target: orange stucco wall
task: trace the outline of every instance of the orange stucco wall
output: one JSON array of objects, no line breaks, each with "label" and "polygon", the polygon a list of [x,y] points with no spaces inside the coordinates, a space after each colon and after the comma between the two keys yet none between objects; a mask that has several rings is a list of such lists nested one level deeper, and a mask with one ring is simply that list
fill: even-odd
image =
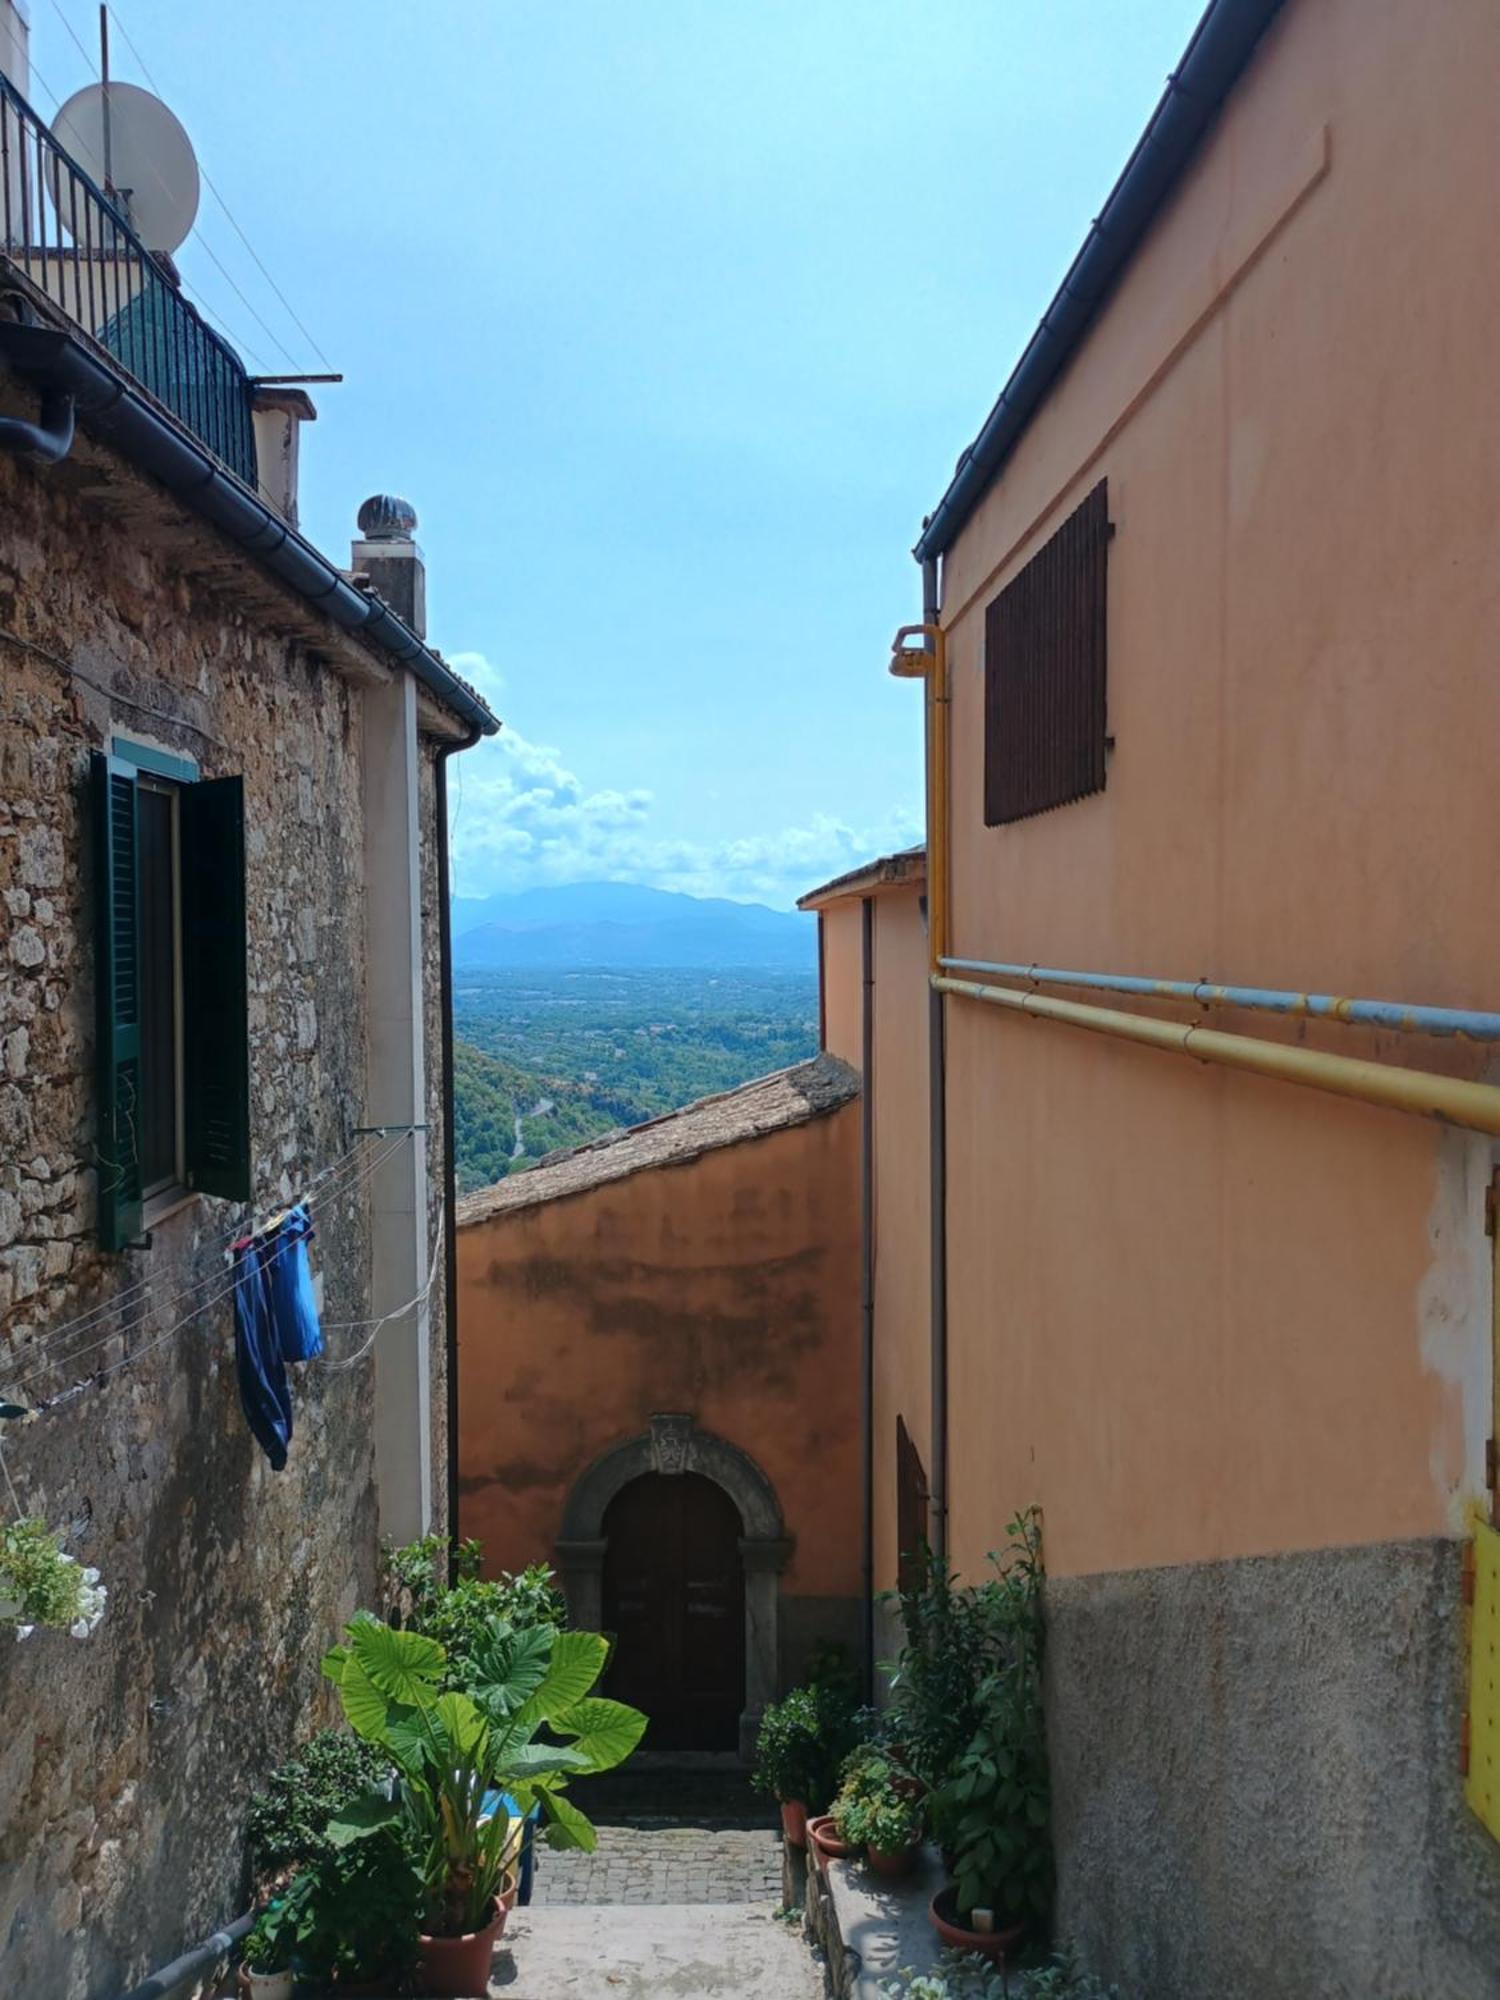
[{"label": "orange stucco wall", "polygon": [[644,1432],[653,1413],[682,1412],[752,1456],[775,1488],[794,1545],[782,1578],[783,1598],[852,1599],[859,1589],[858,1327],[859,1323],[858,1103],[799,1125],[461,1228],[458,1235],[460,1363],[460,1517],[462,1532],[482,1539],[491,1567],[515,1568],[551,1554],[573,1482],[609,1447]]},{"label": "orange stucco wall", "polygon": [[862,971],[862,926],[860,898],[854,897],[831,904],[822,910],[822,965],[825,1048],[859,1070],[863,1061]]},{"label": "orange stucco wall", "polygon": [[[1487,190],[1500,185],[1500,11],[1486,0],[1301,0],[1284,11],[1171,205],[944,567],[953,697],[953,949],[956,955],[1484,1007],[1500,1000],[1493,860],[1500,848],[1500,794],[1483,749],[1499,739],[1500,455],[1493,382],[1500,275]],[[1489,1283],[1481,1201],[1494,1150],[1487,1141],[1269,1081],[1252,1080],[954,999],[949,1001],[951,1549],[973,1571],[1016,1506],[1043,1503],[1050,1569],[1063,1574],[1454,1531],[1480,1491],[1489,1397]],[[1105,794],[1008,828],[982,825],[983,607],[1100,476],[1110,482],[1109,713],[1115,748]],[[1221,1018],[1230,1029],[1478,1076],[1495,1062],[1452,1044],[1274,1024],[1248,1014]]]},{"label": "orange stucco wall", "polygon": [[887,891],[875,897],[873,1100],[875,1262],[874,1441],[874,1578],[877,1591],[895,1586],[898,1565],[895,1438],[898,1417],[903,1418],[930,1476],[929,1118],[928,1069],[927,934],[917,885]]}]

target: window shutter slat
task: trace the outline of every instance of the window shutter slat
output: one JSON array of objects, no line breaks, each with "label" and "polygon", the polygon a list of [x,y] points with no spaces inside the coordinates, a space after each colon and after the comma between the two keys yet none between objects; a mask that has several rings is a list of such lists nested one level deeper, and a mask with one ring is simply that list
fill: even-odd
[{"label": "window shutter slat", "polygon": [[95,858],[95,945],[98,1225],[100,1242],[108,1251],[121,1249],[141,1234],[142,1192],[138,1113],[141,1100],[140,987],[138,947],[138,861],[136,776],[132,767],[101,752],[93,752],[90,772],[91,812]]},{"label": "window shutter slat", "polygon": [[187,1184],[193,1189],[229,1199],[248,1200],[251,1194],[244,806],[242,778],[231,777],[185,786],[181,795],[181,865],[184,990],[185,1144]]},{"label": "window shutter slat", "polygon": [[1005,825],[1105,789],[1106,780],[1106,585],[1109,530],[1106,482],[1102,480],[985,610],[985,823]]}]

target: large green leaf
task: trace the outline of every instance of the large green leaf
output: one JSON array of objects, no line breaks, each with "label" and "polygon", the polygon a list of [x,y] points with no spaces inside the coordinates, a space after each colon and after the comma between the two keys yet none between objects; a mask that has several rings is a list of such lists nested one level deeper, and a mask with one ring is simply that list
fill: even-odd
[{"label": "large green leaf", "polygon": [[590,1768],[587,1759],[580,1755],[576,1747],[532,1743],[509,1746],[505,1751],[500,1776],[502,1784],[509,1790],[509,1779],[532,1779],[544,1774],[568,1773],[574,1774]]},{"label": "large green leaf", "polygon": [[528,1718],[553,1722],[589,1694],[604,1668],[609,1652],[608,1642],[600,1634],[569,1630],[556,1633],[545,1677],[522,1713]]},{"label": "large green leaf", "polygon": [[593,1771],[607,1770],[623,1762],[637,1747],[647,1727],[647,1716],[627,1705],[601,1696],[578,1701],[551,1725],[559,1732],[575,1738],[572,1746],[585,1760],[584,1768]]},{"label": "large green leaf", "polygon": [[554,1638],[550,1628],[538,1627],[517,1631],[499,1619],[490,1620],[484,1637],[471,1649],[470,1660],[473,1671],[472,1693],[486,1713],[498,1722],[508,1720],[527,1704],[546,1679]]},{"label": "large green leaf", "polygon": [[394,1700],[418,1706],[436,1693],[447,1656],[441,1644],[414,1632],[399,1631],[369,1617],[359,1617],[348,1626],[349,1650],[376,1688]]},{"label": "large green leaf", "polygon": [[432,1718],[442,1729],[454,1764],[469,1762],[481,1754],[488,1734],[487,1719],[469,1696],[461,1691],[442,1694],[433,1707]]},{"label": "large green leaf", "polygon": [[340,1700],[346,1716],[355,1733],[369,1741],[391,1748],[388,1732],[390,1702],[385,1695],[373,1684],[358,1657],[351,1651],[342,1662],[338,1680]]},{"label": "large green leaf", "polygon": [[377,1794],[368,1794],[340,1810],[327,1822],[326,1835],[331,1845],[336,1848],[344,1847],[382,1831],[393,1824],[401,1815],[400,1805]]},{"label": "large green leaf", "polygon": [[546,1830],[547,1843],[554,1848],[575,1848],[592,1853],[598,1843],[595,1827],[582,1812],[562,1795],[543,1787],[539,1793],[544,1812],[550,1823]]}]

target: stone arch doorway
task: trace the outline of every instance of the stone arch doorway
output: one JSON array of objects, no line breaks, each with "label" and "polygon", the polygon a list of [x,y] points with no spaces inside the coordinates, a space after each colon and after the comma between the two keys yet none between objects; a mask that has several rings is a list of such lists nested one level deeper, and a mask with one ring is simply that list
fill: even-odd
[{"label": "stone arch doorway", "polygon": [[632,1480],[617,1493],[605,1513],[602,1576],[603,1627],[616,1638],[606,1692],[640,1708],[651,1718],[643,1747],[655,1751],[735,1751],[745,1702],[744,1599],[741,1520],[735,1503],[722,1488],[696,1471],[673,1476],[651,1471]]},{"label": "stone arch doorway", "polygon": [[[632,1512],[688,1507],[693,1489],[685,1487],[679,1500],[663,1499],[663,1488],[689,1476],[711,1484],[732,1503],[739,1525],[738,1552],[743,1591],[743,1622],[735,1621],[734,1631],[743,1633],[743,1703],[737,1726],[738,1753],[748,1760],[765,1706],[776,1697],[779,1665],[779,1577],[790,1550],[776,1494],[765,1474],[748,1455],[723,1439],[699,1430],[689,1415],[664,1414],[651,1418],[649,1430],[601,1455],[580,1477],[570,1493],[555,1554],[557,1567],[575,1624],[592,1629],[604,1628],[604,1587],[611,1528],[622,1519],[632,1537],[641,1532]],[[613,1503],[640,1480],[645,1498],[622,1502],[623,1514],[613,1512]],[[611,1565],[611,1588],[616,1589],[616,1565]]]}]

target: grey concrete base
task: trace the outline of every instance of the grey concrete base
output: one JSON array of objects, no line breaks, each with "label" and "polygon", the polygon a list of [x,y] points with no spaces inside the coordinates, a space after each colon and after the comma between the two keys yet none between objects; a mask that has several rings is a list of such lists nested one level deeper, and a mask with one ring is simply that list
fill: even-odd
[{"label": "grey concrete base", "polygon": [[807,1861],[805,1887],[807,1928],[824,1955],[834,2000],[879,2000],[885,1986],[901,1971],[928,1971],[936,1964],[941,1947],[927,1916],[928,1904],[947,1879],[937,1854],[925,1848],[911,1875],[896,1882],[877,1877],[862,1862],[833,1860],[823,1872],[812,1858]]},{"label": "grey concrete base", "polygon": [[1464,1677],[1458,1543],[1401,1543],[1049,1582],[1048,1730],[1053,1769],[1060,1928],[1094,1969],[1149,2000],[1490,2000],[1500,1995],[1500,1850],[1464,1807],[1458,1761]]},{"label": "grey concrete base", "polygon": [[799,1927],[777,1920],[770,1907],[653,1906],[535,1909],[514,1912],[496,1956],[489,1994],[502,2000],[822,2000],[822,1973]]}]

